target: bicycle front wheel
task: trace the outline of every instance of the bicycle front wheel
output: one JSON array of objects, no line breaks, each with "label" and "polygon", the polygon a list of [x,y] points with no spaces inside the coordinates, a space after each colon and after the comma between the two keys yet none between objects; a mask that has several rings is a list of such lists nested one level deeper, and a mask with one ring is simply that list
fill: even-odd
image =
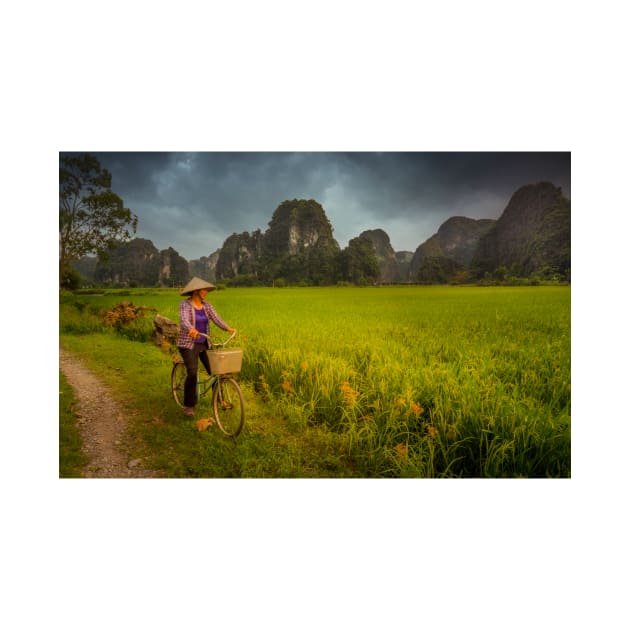
[{"label": "bicycle front wheel", "polygon": [[172,394],[175,401],[180,407],[184,407],[184,386],[187,375],[187,372],[184,363],[175,363],[171,373],[171,380]]},{"label": "bicycle front wheel", "polygon": [[243,395],[237,382],[232,378],[220,378],[214,389],[213,396],[213,405],[214,415],[218,426],[226,435],[234,437],[238,436],[242,429],[244,424],[244,416],[245,416]]}]

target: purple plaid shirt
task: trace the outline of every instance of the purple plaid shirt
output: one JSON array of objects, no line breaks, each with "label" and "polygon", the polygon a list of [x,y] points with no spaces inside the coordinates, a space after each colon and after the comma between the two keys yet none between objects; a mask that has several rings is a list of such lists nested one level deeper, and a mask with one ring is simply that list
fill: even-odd
[{"label": "purple plaid shirt", "polygon": [[[189,299],[180,303],[179,315],[180,319],[180,325],[179,334],[177,342],[177,347],[192,349],[194,346],[194,340],[189,334],[190,329],[195,327],[195,310]],[[228,325],[220,318],[210,303],[203,301],[203,308],[209,320],[213,322],[220,328],[224,330],[228,330]]]}]

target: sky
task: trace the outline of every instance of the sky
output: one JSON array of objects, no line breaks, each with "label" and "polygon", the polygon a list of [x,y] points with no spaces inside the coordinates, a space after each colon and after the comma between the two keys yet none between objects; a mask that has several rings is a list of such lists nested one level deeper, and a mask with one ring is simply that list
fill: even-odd
[{"label": "sky", "polygon": [[172,247],[188,261],[210,255],[233,233],[266,229],[275,209],[288,198],[314,199],[322,205],[333,227],[333,235],[342,247],[364,230],[381,228],[388,234],[394,251],[413,251],[436,232],[443,222],[453,216],[464,216],[475,219],[499,217],[515,191],[521,186],[549,180],[570,196],[570,152],[564,152],[456,152],[232,152],[91,152],[112,174],[112,188],[138,217],[137,236],[151,240],[158,249]]}]

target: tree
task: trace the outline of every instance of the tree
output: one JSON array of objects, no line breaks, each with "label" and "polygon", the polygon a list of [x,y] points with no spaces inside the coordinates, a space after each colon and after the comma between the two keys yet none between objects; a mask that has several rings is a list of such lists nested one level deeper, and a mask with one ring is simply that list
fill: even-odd
[{"label": "tree", "polygon": [[451,284],[459,285],[468,283],[471,279],[471,275],[470,271],[462,269],[462,270],[455,272],[455,273],[450,280]]},{"label": "tree", "polygon": [[504,265],[499,265],[494,271],[494,278],[499,281],[502,282],[505,280],[508,274],[508,270],[506,266]]},{"label": "tree", "polygon": [[445,284],[449,282],[457,272],[462,270],[462,265],[455,260],[444,256],[430,256],[423,261],[417,273],[417,281],[422,284]]},{"label": "tree", "polygon": [[106,258],[108,250],[123,241],[129,240],[136,230],[138,218],[129,209],[124,207],[123,200],[111,190],[111,174],[103,168],[94,156],[86,154],[79,156],[65,156],[60,158],[59,183],[59,239],[60,257],[59,262],[60,280],[72,261],[77,260],[89,253],[95,253],[100,257]]},{"label": "tree", "polygon": [[82,278],[79,272],[71,267],[67,267],[63,272],[60,278],[60,288],[67,289],[73,291],[79,288],[82,282]]},{"label": "tree", "polygon": [[339,270],[341,279],[360,285],[370,284],[375,282],[379,275],[379,267],[372,241],[368,238],[359,236],[350,240],[347,247],[341,251],[338,258],[339,262]]}]

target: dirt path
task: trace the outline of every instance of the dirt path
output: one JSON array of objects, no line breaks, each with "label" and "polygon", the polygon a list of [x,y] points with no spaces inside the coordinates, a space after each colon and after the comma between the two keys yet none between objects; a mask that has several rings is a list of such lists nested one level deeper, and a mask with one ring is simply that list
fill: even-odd
[{"label": "dirt path", "polygon": [[60,348],[60,368],[73,389],[77,400],[78,427],[82,437],[83,449],[90,462],[85,468],[82,476],[92,478],[138,478],[157,477],[157,473],[143,468],[141,459],[130,459],[125,452],[125,446],[127,421],[124,410],[113,399],[106,385],[82,364],[77,358]]}]

